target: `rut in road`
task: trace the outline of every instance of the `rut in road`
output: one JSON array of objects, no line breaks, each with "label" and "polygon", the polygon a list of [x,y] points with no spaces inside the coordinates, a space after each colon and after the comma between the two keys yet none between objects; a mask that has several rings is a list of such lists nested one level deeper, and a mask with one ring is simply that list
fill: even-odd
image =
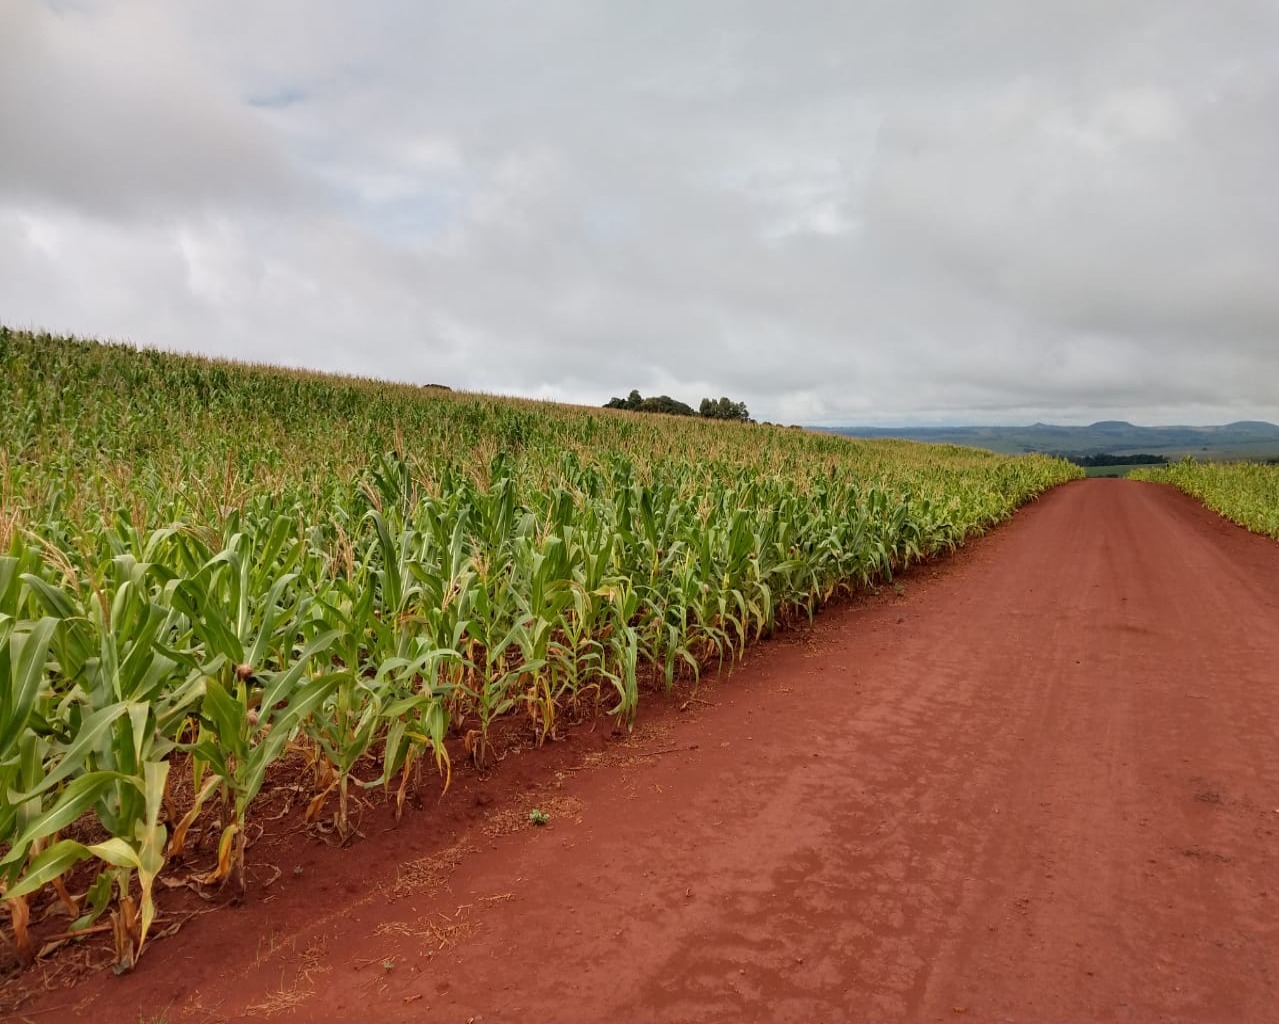
[{"label": "rut in road", "polygon": [[[132,978],[89,982],[96,1019],[137,1021],[139,1009],[179,1020],[578,1021],[1119,1020],[1279,1021],[1275,963],[1279,963],[1279,687],[1279,545],[1232,527],[1168,487],[1099,479],[1063,486],[949,563],[914,571],[900,596],[832,610],[810,631],[760,647],[730,679],[701,693],[714,704],[669,719],[660,735],[606,766],[570,772],[534,798],[556,809],[549,828],[465,837],[466,853],[447,878],[378,860],[378,838],[350,850],[368,887],[355,895],[322,895],[286,878],[279,905],[246,909],[242,956],[212,960],[202,923],[155,947]],[[311,899],[310,923],[285,911]],[[269,949],[251,931],[271,927]]]}]

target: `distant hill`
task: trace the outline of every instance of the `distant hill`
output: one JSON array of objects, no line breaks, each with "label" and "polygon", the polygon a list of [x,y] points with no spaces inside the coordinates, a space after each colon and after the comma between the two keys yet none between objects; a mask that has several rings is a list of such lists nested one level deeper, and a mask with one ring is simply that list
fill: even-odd
[{"label": "distant hill", "polygon": [[883,428],[850,426],[824,429],[843,435],[870,438],[892,437],[984,448],[1007,454],[1038,452],[1074,456],[1105,454],[1127,455],[1146,452],[1176,458],[1187,456],[1220,459],[1270,459],[1279,457],[1279,426],[1265,421],[1241,421],[1218,426],[1139,426],[1119,419],[1082,426],[1066,426],[1038,423],[1028,426],[917,427]]}]

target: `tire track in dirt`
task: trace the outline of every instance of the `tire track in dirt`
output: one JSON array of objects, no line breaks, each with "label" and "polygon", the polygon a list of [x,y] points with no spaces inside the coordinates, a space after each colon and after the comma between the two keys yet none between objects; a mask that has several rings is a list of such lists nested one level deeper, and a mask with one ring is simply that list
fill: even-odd
[{"label": "tire track in dirt", "polygon": [[327,897],[312,920],[272,939],[303,956],[229,958],[175,989],[173,965],[201,963],[201,931],[179,934],[123,984],[91,979],[95,1019],[132,1021],[170,1005],[168,1020],[672,1022],[723,1021],[973,1020],[1277,1021],[1279,818],[1279,546],[1230,526],[1177,492],[1152,485],[1098,479],[1062,487],[950,562],[908,575],[903,595],[832,610],[808,630],[759,647],[729,681],[701,691],[713,705],[659,717],[653,734],[596,767],[565,772],[514,804],[514,823],[537,801],[560,809],[546,829],[475,829],[458,842],[472,852],[410,868],[380,859],[376,838],[345,853],[362,861],[366,889]]},{"label": "tire track in dirt", "polygon": [[1001,1019],[1212,1020],[1279,1020],[1274,1003],[1279,924],[1273,901],[1279,825],[1279,773],[1275,765],[1279,671],[1279,547],[1228,525],[1182,496],[1161,488],[1127,484],[1096,492],[1087,522],[1094,543],[1074,545],[1072,558],[1087,588],[1064,594],[1058,618],[1067,635],[1085,637],[1076,667],[1057,657],[1066,670],[1047,690],[1037,737],[1036,770],[1025,773],[1010,799],[1016,812],[981,871],[988,881],[966,913],[973,923],[932,973],[931,1005],[969,1001]]}]

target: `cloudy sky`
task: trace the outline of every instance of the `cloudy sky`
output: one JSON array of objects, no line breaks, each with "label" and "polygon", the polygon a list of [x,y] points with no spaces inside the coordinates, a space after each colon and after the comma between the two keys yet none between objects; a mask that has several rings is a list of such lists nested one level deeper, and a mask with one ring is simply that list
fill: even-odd
[{"label": "cloudy sky", "polygon": [[744,399],[758,418],[802,423],[1204,421],[1279,417],[1279,7],[1275,0],[848,0],[844,2],[367,0],[0,0],[0,322],[197,352],[594,404],[635,387],[696,402],[706,394]]}]

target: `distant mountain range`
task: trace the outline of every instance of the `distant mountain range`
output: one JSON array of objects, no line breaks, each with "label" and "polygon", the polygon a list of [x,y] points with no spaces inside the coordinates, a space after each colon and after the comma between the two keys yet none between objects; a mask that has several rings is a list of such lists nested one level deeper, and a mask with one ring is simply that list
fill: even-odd
[{"label": "distant mountain range", "polygon": [[1037,423],[1029,426],[915,427],[887,428],[849,426],[823,429],[847,436],[871,438],[891,437],[984,448],[1007,454],[1038,452],[1075,456],[1109,453],[1120,455],[1148,453],[1176,458],[1188,455],[1200,458],[1265,460],[1279,457],[1279,426],[1265,421],[1241,421],[1219,426],[1140,426],[1124,421],[1101,421],[1085,426],[1066,426]]}]

